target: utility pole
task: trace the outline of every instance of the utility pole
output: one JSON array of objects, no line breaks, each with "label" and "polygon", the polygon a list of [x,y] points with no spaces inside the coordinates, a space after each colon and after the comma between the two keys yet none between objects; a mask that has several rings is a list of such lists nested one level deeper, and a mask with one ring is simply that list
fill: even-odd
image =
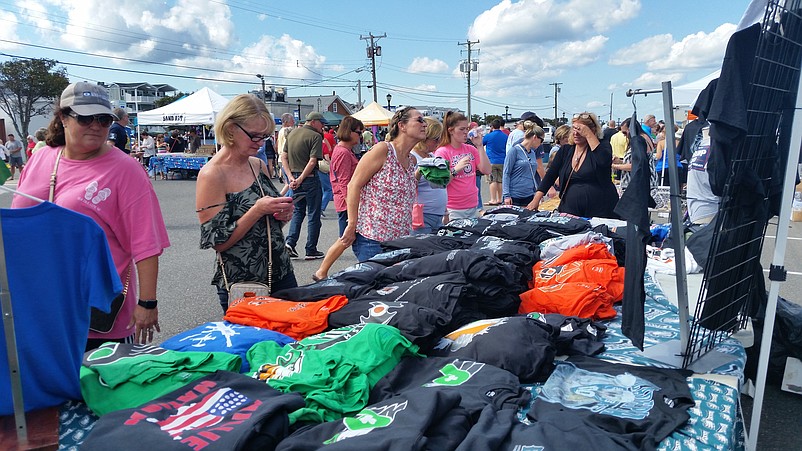
[{"label": "utility pole", "polygon": [[613,92],[611,92],[609,117],[609,120],[613,120]]},{"label": "utility pole", "polygon": [[381,36],[374,36],[371,32],[367,37],[360,35],[360,40],[369,40],[371,44],[367,48],[367,54],[371,61],[372,84],[373,92],[373,101],[377,103],[376,69],[375,62],[375,56],[381,56],[381,46],[375,45],[375,41],[378,41],[378,39],[386,37],[386,34],[382,34]]},{"label": "utility pole", "polygon": [[358,108],[360,111],[363,107],[362,103],[361,88],[361,80],[357,80],[358,103]]},{"label": "utility pole", "polygon": [[555,83],[548,84],[554,86],[554,113],[555,123],[557,122],[558,118],[558,94],[560,90],[558,86],[564,83],[559,83],[555,82]]},{"label": "utility pole", "polygon": [[467,116],[470,123],[471,119],[471,71],[476,71],[478,68],[478,61],[471,61],[472,49],[472,44],[479,44],[479,40],[473,41],[467,40],[466,42],[457,44],[460,46],[467,45],[467,62],[461,62],[461,72],[467,73]]}]

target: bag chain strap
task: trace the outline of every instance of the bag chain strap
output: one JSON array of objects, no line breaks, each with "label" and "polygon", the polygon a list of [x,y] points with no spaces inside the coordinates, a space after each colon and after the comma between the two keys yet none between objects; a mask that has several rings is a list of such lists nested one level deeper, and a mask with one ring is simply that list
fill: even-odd
[{"label": "bag chain strap", "polygon": [[[272,280],[273,276],[272,257],[272,237],[269,219],[266,215],[265,217],[267,232],[267,239],[268,256],[267,261],[268,291],[272,293]],[[227,278],[221,254],[217,253],[219,263],[221,268],[221,272],[227,291],[230,291],[230,285]],[[262,185],[249,161],[249,166],[260,190],[262,197],[266,196],[262,186]],[[261,171],[261,165],[260,167],[260,173]]]}]

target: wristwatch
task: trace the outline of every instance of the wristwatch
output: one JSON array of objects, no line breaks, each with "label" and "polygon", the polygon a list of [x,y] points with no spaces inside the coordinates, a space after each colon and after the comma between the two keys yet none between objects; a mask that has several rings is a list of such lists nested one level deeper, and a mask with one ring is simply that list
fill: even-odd
[{"label": "wristwatch", "polygon": [[452,177],[456,177],[457,175],[457,171],[454,169],[452,169],[451,172]]},{"label": "wristwatch", "polygon": [[158,300],[154,299],[150,300],[145,300],[139,299],[138,301],[138,305],[146,309],[151,310],[156,308],[158,303]]}]

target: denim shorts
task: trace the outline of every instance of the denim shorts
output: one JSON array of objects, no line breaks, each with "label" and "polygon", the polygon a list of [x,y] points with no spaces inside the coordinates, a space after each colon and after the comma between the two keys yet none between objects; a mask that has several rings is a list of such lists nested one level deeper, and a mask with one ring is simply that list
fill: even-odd
[{"label": "denim shorts", "polygon": [[381,248],[380,242],[364,237],[357,232],[356,238],[353,244],[353,250],[359,262],[363,262],[384,251]]}]

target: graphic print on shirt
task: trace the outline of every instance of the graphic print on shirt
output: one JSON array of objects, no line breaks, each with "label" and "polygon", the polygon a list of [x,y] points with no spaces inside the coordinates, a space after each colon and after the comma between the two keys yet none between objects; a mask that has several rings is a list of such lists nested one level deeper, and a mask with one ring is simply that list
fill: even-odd
[{"label": "graphic print on shirt", "polygon": [[323,442],[324,445],[338,442],[350,438],[367,434],[375,429],[390,426],[393,422],[397,414],[407,408],[408,400],[401,403],[394,403],[386,406],[378,407],[368,407],[359,412],[356,416],[343,418],[343,429],[339,432],[329,439]]},{"label": "graphic print on shirt", "polygon": [[343,327],[324,332],[305,338],[304,341],[308,348],[318,350],[323,350],[344,342],[355,336],[364,329],[365,323],[356,325]]},{"label": "graphic print on shirt", "polygon": [[226,342],[226,346],[230,349],[233,345],[231,339],[233,337],[240,334],[229,324],[222,322],[215,322],[206,325],[202,331],[184,337],[179,341],[189,341],[194,343],[190,346],[198,348],[203,348],[206,346],[206,342],[214,342],[216,339],[216,334],[224,338]]},{"label": "graphic print on shirt", "polygon": [[443,375],[436,378],[430,382],[423,385],[423,387],[453,386],[457,386],[461,385],[470,379],[483,368],[485,364],[471,361],[465,361],[457,359],[438,370]]},{"label": "graphic print on shirt", "polygon": [[450,167],[453,168],[465,157],[469,157],[469,162],[463,169],[461,173],[457,172],[456,177],[459,177],[468,175],[472,172],[474,163],[474,158],[472,153],[468,152],[468,153],[461,154],[452,156],[450,162]]},{"label": "graphic print on shirt", "polygon": [[706,171],[708,161],[710,153],[710,142],[709,135],[706,139],[702,129],[697,134],[691,147],[691,149],[695,149],[689,162],[689,170],[704,172]]},{"label": "graphic print on shirt", "polygon": [[577,264],[577,262],[572,262],[565,265],[550,267],[544,267],[537,276],[543,283],[548,282],[554,279],[554,283],[560,283],[565,280],[567,280],[571,276],[579,272],[581,268],[581,264]]},{"label": "graphic print on shirt", "polygon": [[588,410],[595,413],[630,419],[641,420],[645,419],[654,405],[653,394],[661,389],[649,381],[628,373],[614,376],[607,374],[593,372],[578,368],[569,363],[558,365],[543,387],[539,399],[555,404],[560,404],[573,410]]},{"label": "graphic print on shirt", "polygon": [[450,352],[455,352],[467,346],[473,341],[474,337],[488,333],[491,328],[507,323],[507,318],[495,318],[497,319],[480,320],[469,324],[450,333],[441,339],[434,349],[445,349],[450,347]]},{"label": "graphic print on shirt", "polygon": [[386,302],[372,301],[370,303],[371,307],[368,311],[368,315],[364,316],[360,315],[360,324],[371,323],[387,324],[397,315],[398,311],[406,306],[407,302]]},{"label": "graphic print on shirt", "polygon": [[186,431],[192,431],[196,434],[199,429],[209,428],[221,422],[224,417],[252,402],[247,396],[229,388],[222,388],[211,393],[199,402],[180,407],[176,413],[160,421],[154,418],[147,418],[146,421],[157,424],[161,430],[167,433],[175,440],[183,440],[182,433]]},{"label": "graphic print on shirt", "polygon": [[92,181],[86,186],[85,190],[84,201],[91,201],[92,204],[97,205],[101,202],[104,201],[110,197],[112,192],[111,189],[107,188],[99,189],[99,185],[97,181]]},{"label": "graphic print on shirt", "polygon": [[301,350],[293,349],[289,349],[285,354],[277,356],[275,363],[266,363],[261,365],[254,376],[256,378],[261,381],[267,381],[273,379],[279,380],[299,373],[302,371],[305,354]]}]

